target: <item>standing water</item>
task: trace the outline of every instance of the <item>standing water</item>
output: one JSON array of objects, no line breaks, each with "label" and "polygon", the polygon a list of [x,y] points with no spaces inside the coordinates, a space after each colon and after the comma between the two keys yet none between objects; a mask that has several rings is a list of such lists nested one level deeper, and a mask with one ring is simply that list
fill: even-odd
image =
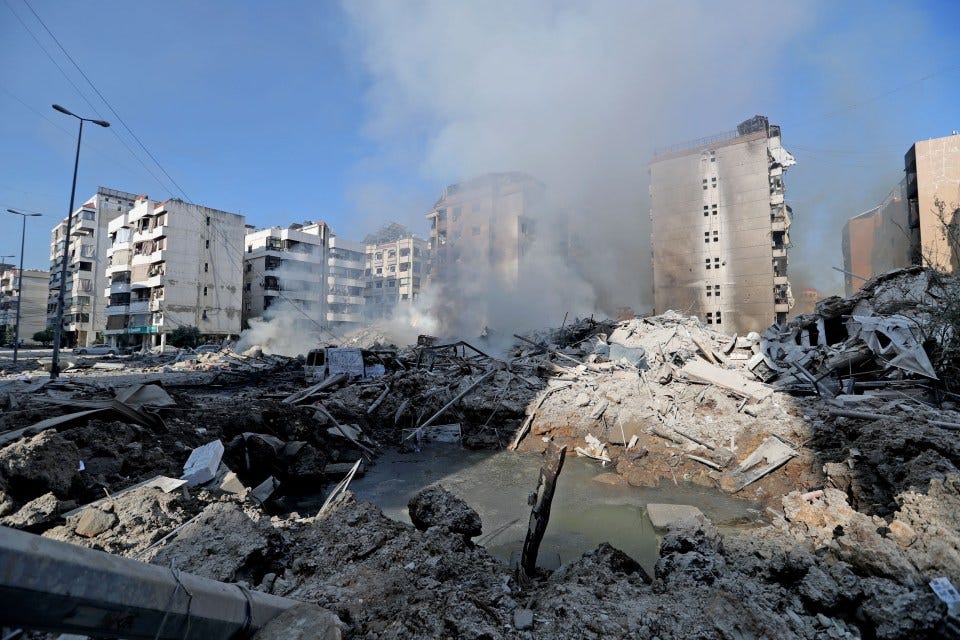
[{"label": "standing water", "polygon": [[[377,459],[364,476],[353,479],[350,489],[358,499],[370,501],[379,506],[388,517],[409,523],[407,503],[422,488],[437,482],[464,500],[482,516],[483,532],[476,540],[495,556],[507,563],[522,548],[530,513],[527,497],[535,490],[542,458],[539,454],[464,450],[455,445],[433,444],[416,453],[388,452]],[[592,480],[595,476],[613,470],[588,459],[568,455],[558,480],[548,527],[541,548],[540,558],[559,555],[562,564],[572,561],[606,541],[631,556],[651,573],[656,560],[659,542],[644,508],[649,503],[689,504],[697,507],[718,526],[738,525],[758,518],[754,505],[714,490],[690,485],[664,486],[652,489],[613,485]]]}]

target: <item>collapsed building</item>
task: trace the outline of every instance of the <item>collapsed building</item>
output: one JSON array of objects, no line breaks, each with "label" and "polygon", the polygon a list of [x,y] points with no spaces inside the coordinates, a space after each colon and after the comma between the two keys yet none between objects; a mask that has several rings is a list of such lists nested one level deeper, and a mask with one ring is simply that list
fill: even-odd
[{"label": "collapsed building", "polygon": [[[679,312],[612,322],[587,318],[521,335],[503,358],[490,356],[483,341],[446,343],[428,336],[405,348],[369,343],[357,370],[328,368],[320,380],[305,381],[303,361],[250,351],[76,360],[57,382],[33,377],[27,363],[0,381],[0,574],[3,587],[17,605],[0,614],[0,626],[24,625],[48,597],[71,603],[70,585],[86,584],[82,615],[46,616],[44,626],[55,630],[120,635],[134,627],[151,637],[181,637],[201,623],[226,635],[260,629],[261,638],[305,628],[317,637],[474,637],[847,638],[956,638],[960,574],[960,412],[940,353],[950,336],[921,331],[948,301],[953,281],[919,268],[877,277],[852,298],[828,298],[812,313],[758,334],[734,336]],[[377,507],[350,496],[350,482],[394,446],[415,450],[451,440],[464,446],[514,449],[530,457],[546,452],[540,478],[558,450],[594,466],[592,484],[624,488],[701,486],[745,499],[744,522],[719,528],[693,509],[645,509],[643,517],[657,522],[659,551],[649,567],[606,543],[554,568],[527,569],[496,559],[483,544],[500,530],[449,491],[430,485],[408,502],[411,525],[389,519]],[[152,590],[97,589],[93,573],[82,583],[47,580],[51,572],[16,569],[53,558],[73,568],[115,568],[130,585],[155,584]],[[531,525],[545,521],[540,482],[531,499]],[[125,615],[92,615],[114,606]],[[296,502],[310,491],[322,500]]]},{"label": "collapsed building", "polygon": [[658,312],[673,308],[705,319],[707,324],[732,332],[762,331],[773,322],[783,322],[793,302],[787,271],[791,208],[785,203],[784,172],[796,162],[782,145],[780,127],[770,123],[766,116],[757,116],[738,125],[736,130],[657,151],[650,165],[650,184],[654,307]]}]

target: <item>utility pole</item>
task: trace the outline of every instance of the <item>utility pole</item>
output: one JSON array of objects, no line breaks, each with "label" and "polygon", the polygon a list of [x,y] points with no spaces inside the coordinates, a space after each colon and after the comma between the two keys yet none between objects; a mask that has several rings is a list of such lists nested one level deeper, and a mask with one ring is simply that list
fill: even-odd
[{"label": "utility pole", "polygon": [[8,213],[21,216],[22,220],[21,248],[20,259],[20,266],[17,278],[18,283],[17,290],[18,292],[14,343],[13,364],[17,363],[20,338],[20,324],[23,293],[23,284],[24,280],[23,269],[25,242],[25,226],[27,217],[39,217],[43,214],[22,212],[12,209],[7,209]]}]

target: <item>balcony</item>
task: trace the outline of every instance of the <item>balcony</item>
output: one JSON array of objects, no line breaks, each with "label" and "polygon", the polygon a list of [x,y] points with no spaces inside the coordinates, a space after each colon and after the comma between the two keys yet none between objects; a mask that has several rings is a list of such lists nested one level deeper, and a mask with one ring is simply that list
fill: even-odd
[{"label": "balcony", "polygon": [[158,299],[150,301],[149,306],[149,310],[152,312],[157,312],[162,310],[163,299]]},{"label": "balcony", "polygon": [[107,290],[108,294],[123,293],[129,293],[131,286],[129,281],[122,281],[120,282],[112,282]]},{"label": "balcony", "polygon": [[141,300],[131,301],[129,305],[129,312],[131,315],[140,314],[145,314],[149,312],[150,301],[145,299],[146,300]]},{"label": "balcony", "polygon": [[774,279],[774,285],[787,285],[788,283],[788,277],[786,276],[776,276],[775,274]]},{"label": "balcony", "polygon": [[770,205],[779,205],[784,203],[784,195],[782,191],[778,192],[771,193],[770,200]]},{"label": "balcony", "polygon": [[360,295],[353,296],[349,295],[329,294],[327,297],[327,302],[333,304],[339,303],[342,304],[364,305],[364,297]]},{"label": "balcony", "polygon": [[108,316],[125,315],[129,314],[129,305],[125,304],[121,305],[108,305],[106,308],[106,313]]}]

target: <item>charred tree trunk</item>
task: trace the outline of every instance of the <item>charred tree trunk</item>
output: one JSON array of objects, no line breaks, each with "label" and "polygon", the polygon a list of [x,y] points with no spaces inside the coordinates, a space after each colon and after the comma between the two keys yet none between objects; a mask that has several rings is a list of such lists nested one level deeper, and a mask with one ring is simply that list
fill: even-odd
[{"label": "charred tree trunk", "polygon": [[562,469],[565,457],[566,446],[558,448],[552,441],[548,445],[544,455],[545,459],[540,471],[537,487],[535,493],[531,495],[532,508],[527,533],[522,550],[520,569],[525,576],[534,576],[537,558],[540,546],[548,524],[557,479]]}]

